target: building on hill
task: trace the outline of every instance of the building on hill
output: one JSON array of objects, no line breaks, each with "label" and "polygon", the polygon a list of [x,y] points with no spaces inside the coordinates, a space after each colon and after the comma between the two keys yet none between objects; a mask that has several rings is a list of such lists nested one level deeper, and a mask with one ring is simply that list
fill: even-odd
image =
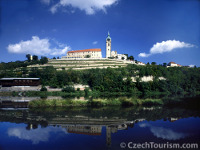
[{"label": "building on hill", "polygon": [[[75,58],[102,58],[102,53],[100,48],[92,48],[94,49],[89,49],[79,50],[69,51],[67,52],[67,56],[63,56],[62,59]],[[117,54],[117,51],[111,51],[111,38],[109,33],[108,31],[108,35],[106,39],[106,58],[112,58],[110,57],[117,59],[121,59],[126,60],[127,58],[128,57],[124,54]]]},{"label": "building on hill", "polygon": [[111,53],[111,57],[117,59],[123,60],[127,60],[127,55],[123,54],[117,54],[117,51],[112,51]]},{"label": "building on hill", "polygon": [[117,56],[117,51],[112,51],[111,53],[111,57],[116,58]]},{"label": "building on hill", "polygon": [[87,49],[81,50],[69,51],[67,52],[67,56],[63,57],[64,58],[102,58],[102,53],[100,48],[95,48],[93,49]]},{"label": "building on hill", "polygon": [[112,58],[127,60],[127,56],[124,54],[118,54],[117,51],[111,51],[111,38],[109,33],[108,31],[108,35],[106,39],[106,58],[112,57]]},{"label": "building on hill", "polygon": [[167,67],[181,67],[181,65],[177,64],[174,62],[169,62]]},{"label": "building on hill", "polygon": [[123,54],[117,54],[117,59],[123,60],[127,60],[127,55]]},{"label": "building on hill", "polygon": [[138,61],[137,64],[140,65],[147,65],[145,63]]}]

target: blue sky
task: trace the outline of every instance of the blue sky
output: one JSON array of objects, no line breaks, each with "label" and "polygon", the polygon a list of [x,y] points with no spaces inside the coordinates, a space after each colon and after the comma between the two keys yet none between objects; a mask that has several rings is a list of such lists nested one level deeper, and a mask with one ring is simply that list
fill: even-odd
[{"label": "blue sky", "polygon": [[0,53],[0,62],[6,62],[20,60],[24,60],[27,53],[40,56],[46,56],[50,58],[65,56],[68,50],[75,50],[93,48],[102,48],[103,57],[105,57],[105,42],[108,30],[112,39],[112,50],[116,50],[120,53],[132,55],[138,60],[146,63],[155,61],[159,64],[172,61],[182,65],[195,65],[200,66],[200,1],[198,0],[100,0],[22,0],[1,0],[0,3]]}]

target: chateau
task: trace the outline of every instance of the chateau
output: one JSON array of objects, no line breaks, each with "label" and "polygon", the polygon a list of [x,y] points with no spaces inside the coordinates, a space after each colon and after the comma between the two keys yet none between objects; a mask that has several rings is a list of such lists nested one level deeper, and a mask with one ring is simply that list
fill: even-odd
[{"label": "chateau", "polygon": [[101,48],[100,50],[100,48],[97,48],[93,49],[88,49],[82,50],[68,51],[67,54],[67,58],[102,58]]},{"label": "chateau", "polygon": [[[102,58],[102,53],[101,48],[93,48],[91,49],[78,50],[70,51],[67,52],[67,56],[63,56],[62,59],[75,58],[75,59],[78,58],[90,58],[97,59]],[[127,58],[127,56],[123,54],[117,54],[117,51],[111,51],[111,38],[109,33],[108,31],[108,35],[106,39],[106,58],[110,58],[121,59],[126,60]]]}]

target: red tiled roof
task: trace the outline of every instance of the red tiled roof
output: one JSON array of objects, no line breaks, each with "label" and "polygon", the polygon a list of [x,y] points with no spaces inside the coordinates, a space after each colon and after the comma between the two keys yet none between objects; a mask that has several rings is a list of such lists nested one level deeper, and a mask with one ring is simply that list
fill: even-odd
[{"label": "red tiled roof", "polygon": [[69,51],[66,53],[71,53],[82,52],[86,52],[97,51],[101,52],[101,49],[99,48],[96,48],[92,49],[87,49],[81,50]]},{"label": "red tiled roof", "polygon": [[174,62],[170,62],[170,64],[177,64]]}]

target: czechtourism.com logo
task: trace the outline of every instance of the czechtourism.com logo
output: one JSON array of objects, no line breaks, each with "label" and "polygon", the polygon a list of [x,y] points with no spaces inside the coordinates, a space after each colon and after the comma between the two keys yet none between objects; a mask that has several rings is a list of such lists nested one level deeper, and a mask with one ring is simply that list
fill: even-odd
[{"label": "czechtourism.com logo", "polygon": [[126,148],[131,149],[198,149],[198,147],[199,147],[197,143],[185,143],[181,144],[177,143],[168,143],[170,142],[164,143],[157,143],[153,142],[137,143],[131,142],[125,143],[127,142],[122,142],[121,141],[120,146],[123,150],[124,148],[128,149]]}]

